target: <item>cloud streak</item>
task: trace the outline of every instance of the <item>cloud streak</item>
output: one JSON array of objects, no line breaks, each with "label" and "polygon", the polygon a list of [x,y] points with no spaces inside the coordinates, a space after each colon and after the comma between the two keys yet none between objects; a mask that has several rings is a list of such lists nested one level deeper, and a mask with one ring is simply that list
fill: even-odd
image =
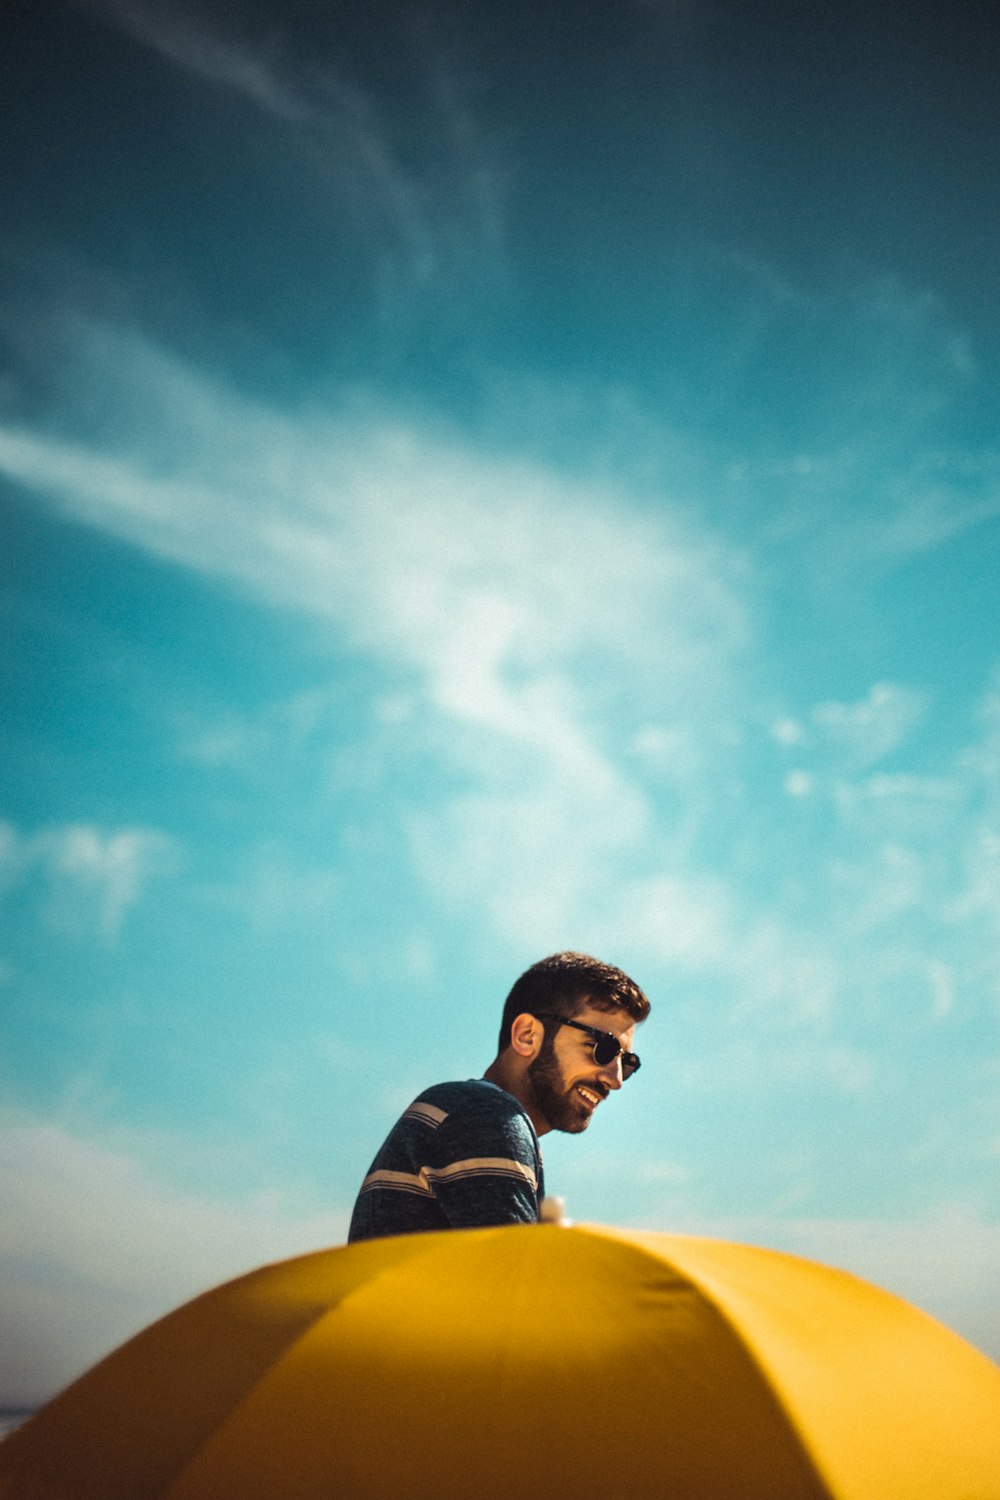
[{"label": "cloud streak", "polygon": [[135,906],[152,880],[177,871],[181,848],[175,839],[161,831],[145,828],[106,829],[83,823],[50,826],[26,836],[8,823],[0,824],[0,882],[9,891],[40,875],[45,888],[42,910],[49,921],[59,927],[92,928],[108,943],[116,941],[128,912]]},{"label": "cloud streak", "polygon": [[[805,931],[743,891],[704,844],[731,820],[734,849],[767,814],[749,801],[756,699],[768,686],[748,668],[756,618],[752,578],[743,555],[665,501],[654,514],[609,480],[582,482],[543,464],[485,451],[439,423],[359,400],[336,411],[285,411],[227,392],[136,334],[78,321],[67,334],[60,368],[66,391],[57,428],[0,428],[0,470],[74,518],[175,564],[236,583],[248,596],[305,614],[392,673],[400,687],[385,700],[381,754],[399,755],[405,742],[471,783],[472,790],[426,789],[424,804],[398,812],[413,863],[435,900],[457,908],[472,900],[510,945],[523,951],[585,935],[706,976],[739,977],[741,995],[801,1019],[831,1015],[862,976],[884,971],[868,944],[887,937],[927,949],[904,924],[926,910],[973,913],[973,900],[927,840],[985,782],[968,755],[945,776],[894,771],[893,756],[919,736],[933,705],[924,689],[880,680],[855,703],[828,699],[771,721],[779,759],[774,798],[833,810],[826,862],[803,877],[837,915],[839,933],[813,915]],[[116,412],[116,431],[97,444],[75,438],[74,392],[102,382]],[[256,729],[230,725],[186,748],[204,759],[239,756]],[[928,952],[927,974],[962,960]],[[312,882],[313,899],[333,900],[333,887]]]},{"label": "cloud streak", "polygon": [[370,235],[373,227],[379,250],[372,264],[385,329],[412,318],[414,305],[430,295],[443,312],[457,296],[467,311],[471,298],[492,297],[505,283],[505,169],[499,162],[468,100],[474,83],[448,56],[451,47],[433,45],[429,28],[411,24],[403,38],[412,65],[405,80],[406,106],[400,113],[389,95],[328,64],[295,54],[283,29],[273,27],[262,37],[234,24],[232,15],[210,17],[187,6],[153,0],[97,0],[89,7],[187,76],[243,102],[264,127],[273,127],[305,173],[331,198],[331,212],[343,211]]},{"label": "cloud streak", "polygon": [[[635,841],[649,821],[648,796],[620,750],[649,720],[687,727],[688,743],[697,743],[699,720],[713,718],[734,686],[733,665],[744,654],[751,626],[739,583],[741,562],[707,533],[667,512],[655,518],[632,509],[621,491],[567,480],[544,466],[476,452],[454,434],[362,408],[335,419],[307,412],[293,417],[224,395],[153,348],[86,328],[76,368],[115,370],[123,391],[117,446],[93,449],[68,437],[11,428],[0,430],[0,469],[74,518],[178,564],[233,581],[253,597],[309,614],[414,684],[419,733],[455,762],[484,775],[493,788],[484,800],[455,803],[451,837],[471,845],[507,826],[528,842],[528,866],[549,856],[544,827],[575,852],[580,871]],[[542,787],[549,809],[540,821],[531,812]]]}]

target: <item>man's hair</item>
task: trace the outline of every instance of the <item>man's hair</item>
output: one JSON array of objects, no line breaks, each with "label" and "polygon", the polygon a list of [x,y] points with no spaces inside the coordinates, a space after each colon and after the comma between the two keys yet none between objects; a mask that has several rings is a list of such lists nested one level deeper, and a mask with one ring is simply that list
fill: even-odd
[{"label": "man's hair", "polygon": [[621,970],[584,954],[573,952],[561,952],[535,963],[518,978],[505,1001],[500,1029],[499,1050],[503,1051],[509,1044],[512,1023],[519,1014],[545,1012],[571,1019],[588,1006],[607,1011],[623,1010],[637,1023],[644,1021],[650,1012],[650,1003],[638,985]]}]

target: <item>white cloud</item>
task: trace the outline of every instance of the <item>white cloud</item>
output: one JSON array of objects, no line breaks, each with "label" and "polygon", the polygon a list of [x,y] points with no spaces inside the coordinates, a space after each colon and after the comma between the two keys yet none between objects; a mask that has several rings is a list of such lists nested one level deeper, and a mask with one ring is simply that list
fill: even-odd
[{"label": "white cloud", "polygon": [[225,37],[213,28],[205,16],[176,4],[141,3],[137,0],[102,0],[94,6],[114,17],[124,30],[183,70],[245,97],[251,104],[289,124],[306,124],[312,111],[281,76],[280,58],[272,40],[270,58],[256,54],[247,44],[232,36]]},{"label": "white cloud", "polygon": [[771,728],[771,733],[776,743],[786,746],[793,746],[801,744],[807,736],[801,722],[789,716],[785,716],[775,721]]},{"label": "white cloud", "polygon": [[883,928],[894,919],[928,903],[928,877],[925,861],[914,850],[891,843],[878,848],[867,848],[864,863],[834,863],[831,871],[833,883],[848,893],[851,900],[852,921],[863,929]]},{"label": "white cloud", "polygon": [[857,703],[823,702],[814,707],[811,716],[814,724],[830,744],[842,754],[850,767],[865,768],[880,760],[903,742],[923,717],[926,707],[926,694],[902,685],[880,682],[873,685],[865,699]]},{"label": "white cloud", "polygon": [[53,886],[54,901],[61,906],[66,891],[74,903],[80,893],[90,894],[96,903],[101,928],[106,937],[116,936],[126,912],[137,900],[144,885],[153,877],[173,868],[176,845],[168,836],[151,830],[130,828],[106,833],[92,826],[80,824],[42,831],[33,842],[36,856],[48,872]]},{"label": "white cloud", "polygon": [[876,799],[899,798],[909,798],[932,802],[955,803],[961,795],[961,789],[953,779],[942,777],[896,774],[876,774],[859,787],[860,794]]},{"label": "white cloud", "polygon": [[[659,784],[691,790],[750,691],[744,656],[750,633],[741,559],[670,507],[643,514],[620,489],[564,477],[543,465],[477,450],[454,433],[361,405],[335,418],[310,411],[287,415],[226,394],[143,341],[91,325],[80,328],[66,361],[66,379],[98,377],[120,391],[117,446],[99,451],[65,438],[0,428],[0,467],[75,518],[179,564],[236,581],[249,594],[310,615],[408,681],[416,736],[483,792],[458,796],[411,820],[412,845],[433,888],[484,901],[502,931],[518,941],[608,912],[613,889],[650,826],[651,805],[641,777],[654,761]],[[217,763],[246,754],[260,728],[235,719],[185,737],[187,754]],[[687,794],[685,818],[698,817],[695,799]],[[631,743],[645,752],[627,763]]]},{"label": "white cloud", "polygon": [[290,417],[226,395],[147,344],[89,326],[76,345],[76,371],[122,389],[118,415],[124,446],[104,452],[25,430],[0,429],[0,468],[80,519],[175,562],[234,579],[253,593],[346,625],[358,643],[419,667],[438,706],[456,717],[497,727],[529,739],[536,733],[537,703],[524,706],[513,677],[527,677],[527,692],[554,661],[576,661],[584,651],[602,650],[609,664],[628,652],[636,674],[657,679],[661,696],[673,702],[725,667],[746,642],[748,624],[735,560],[704,534],[669,517],[643,518],[620,492],[567,480],[544,467],[477,452],[454,435],[372,410],[354,410],[336,420],[306,411]]},{"label": "white cloud", "polygon": [[19,880],[23,868],[24,858],[21,840],[16,829],[7,822],[0,822],[0,894]]},{"label": "white cloud", "polygon": [[40,874],[45,886],[44,910],[49,920],[57,926],[84,927],[95,930],[107,941],[115,940],[125,917],[151,880],[173,872],[178,864],[179,846],[173,838],[158,830],[130,827],[109,829],[82,823],[49,826],[27,836],[8,824],[0,825],[0,859],[6,867],[8,887]]},{"label": "white cloud", "polygon": [[43,1119],[8,1117],[0,1125],[0,1192],[5,1208],[0,1220],[0,1401],[33,1401],[47,1396],[120,1341],[182,1301],[214,1284],[269,1261],[344,1241],[348,1212],[303,1213],[271,1197],[233,1202],[187,1194],[158,1181],[130,1155],[73,1134]]},{"label": "white cloud", "polygon": [[740,920],[733,895],[721,880],[695,877],[689,873],[683,876],[662,875],[643,880],[624,880],[611,909],[595,922],[599,946],[621,944],[652,955],[665,965],[701,972],[727,970],[734,961]]},{"label": "white cloud", "polygon": [[780,1005],[773,1004],[764,1018],[764,1031],[757,1030],[749,1004],[738,1008],[733,1018],[732,1034],[699,1059],[681,1059],[672,1066],[684,1086],[704,1093],[764,1097],[787,1085],[800,1086],[803,1082],[835,1096],[850,1097],[870,1094],[878,1079],[878,1066],[874,1052],[830,1037],[828,997],[822,988],[811,999],[806,991],[810,979],[801,965],[799,972],[786,976],[781,998],[793,993],[798,1001],[798,1013],[780,1018]]},{"label": "white cloud", "polygon": [[304,690],[266,705],[252,716],[231,711],[209,718],[189,713],[179,716],[177,753],[182,758],[210,767],[236,767],[246,771],[278,758],[287,761],[329,741],[331,728],[343,706],[342,695],[334,686],[324,686]]},{"label": "white cloud", "polygon": [[205,766],[227,766],[240,763],[245,759],[254,743],[259,737],[245,721],[235,716],[230,716],[223,722],[214,722],[210,725],[201,724],[196,727],[188,727],[178,747],[178,753],[182,759],[187,759]]},{"label": "white cloud", "polygon": [[853,544],[872,554],[895,560],[931,551],[964,532],[995,520],[1000,513],[997,466],[995,456],[946,458],[934,455],[920,460],[888,486],[881,505],[873,506],[852,537]]},{"label": "white cloud", "polygon": [[932,1003],[932,1014],[935,1021],[943,1021],[953,1013],[955,1006],[955,984],[953,971],[949,965],[940,961],[932,961],[928,966],[928,974],[933,998]]},{"label": "white cloud", "polygon": [[[249,19],[226,9],[211,18],[175,0],[92,0],[93,7],[179,70],[243,103],[262,129],[273,128],[297,160],[297,170],[315,195],[326,195],[331,219],[354,225],[363,233],[385,328],[406,323],[428,294],[446,318],[455,306],[472,307],[471,292],[481,297],[504,284],[506,168],[472,107],[477,81],[455,68],[454,49],[436,49],[426,28],[417,47],[405,18],[399,24],[401,52],[411,62],[401,119],[393,92],[371,88],[345,70],[293,51],[294,27],[274,26],[254,35]],[[252,137],[244,130],[239,144],[243,153],[253,149]]]},{"label": "white cloud", "polygon": [[953,897],[947,908],[948,917],[960,921],[981,918],[985,919],[994,934],[1000,931],[1000,902],[997,894],[1000,889],[1000,833],[995,833],[986,826],[980,825],[970,830],[963,853],[963,886]]},{"label": "white cloud", "polygon": [[243,912],[255,934],[290,928],[315,929],[316,924],[326,922],[340,907],[344,883],[341,871],[321,866],[303,867],[283,848],[272,843],[247,852],[241,858],[241,876],[237,881],[222,887],[209,887],[201,893],[211,903]]}]

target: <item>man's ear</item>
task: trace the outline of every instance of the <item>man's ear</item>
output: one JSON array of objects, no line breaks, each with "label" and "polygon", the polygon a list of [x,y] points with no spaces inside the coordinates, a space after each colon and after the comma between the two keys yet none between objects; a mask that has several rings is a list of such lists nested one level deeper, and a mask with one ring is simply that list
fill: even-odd
[{"label": "man's ear", "polygon": [[512,1022],[510,1045],[515,1054],[529,1061],[533,1061],[540,1051],[544,1036],[544,1026],[538,1018],[528,1013],[521,1013]]}]

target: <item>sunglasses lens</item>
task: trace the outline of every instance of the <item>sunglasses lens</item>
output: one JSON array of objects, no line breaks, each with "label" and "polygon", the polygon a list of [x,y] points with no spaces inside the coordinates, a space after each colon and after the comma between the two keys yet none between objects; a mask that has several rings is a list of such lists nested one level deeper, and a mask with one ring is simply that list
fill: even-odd
[{"label": "sunglasses lens", "polygon": [[594,1048],[594,1060],[600,1066],[605,1066],[615,1060],[620,1054],[622,1061],[622,1079],[628,1079],[637,1071],[640,1065],[640,1060],[636,1054],[624,1051],[616,1038],[608,1034],[595,1039]]},{"label": "sunglasses lens", "polygon": [[594,1056],[596,1063],[600,1066],[605,1066],[611,1063],[620,1054],[622,1049],[616,1038],[610,1035],[603,1035],[595,1039],[594,1046]]}]

